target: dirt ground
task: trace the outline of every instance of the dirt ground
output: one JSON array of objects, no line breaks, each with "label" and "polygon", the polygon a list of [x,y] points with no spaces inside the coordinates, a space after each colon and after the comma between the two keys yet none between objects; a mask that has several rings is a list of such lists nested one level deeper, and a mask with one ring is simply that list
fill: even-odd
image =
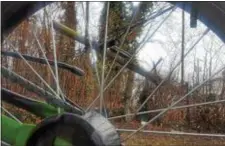
[{"label": "dirt ground", "polygon": [[[138,134],[135,136],[130,140],[124,143],[127,146],[225,146],[225,138],[204,137],[188,136],[167,136],[157,135],[153,135],[147,134],[149,135],[142,134]],[[123,136],[121,137],[127,136],[127,132],[125,135],[125,133],[120,135]]]}]

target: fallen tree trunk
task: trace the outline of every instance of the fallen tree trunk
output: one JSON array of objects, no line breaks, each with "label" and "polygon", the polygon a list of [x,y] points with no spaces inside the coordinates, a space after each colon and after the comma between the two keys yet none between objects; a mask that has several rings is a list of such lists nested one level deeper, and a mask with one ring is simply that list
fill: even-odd
[{"label": "fallen tree trunk", "polygon": [[[71,38],[78,41],[79,42],[88,46],[91,44],[87,44],[85,43],[90,41],[85,38],[85,37],[80,36],[72,29],[64,25],[57,22],[54,22],[54,28],[58,31]],[[156,85],[157,85],[160,83],[161,79],[160,77],[147,71],[143,68],[138,65],[138,64],[131,61],[127,66],[127,68],[145,77]],[[125,65],[128,60],[129,60],[130,56],[125,54],[128,54],[123,52],[125,51],[118,53],[119,57],[117,57],[115,61],[121,65]],[[110,59],[114,59],[115,57],[115,53],[119,50],[115,49],[112,49],[112,51],[107,51],[107,57]],[[100,44],[96,49],[96,45],[94,42],[90,42],[94,44],[92,45],[98,52],[102,52],[101,51],[103,47],[103,44]],[[116,45],[116,40],[111,40],[107,42],[107,46],[108,48]]]}]

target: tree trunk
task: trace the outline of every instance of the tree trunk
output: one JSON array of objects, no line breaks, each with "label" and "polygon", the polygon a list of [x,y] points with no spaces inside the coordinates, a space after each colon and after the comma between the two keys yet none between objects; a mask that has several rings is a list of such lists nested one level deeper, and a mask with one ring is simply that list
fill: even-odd
[{"label": "tree trunk", "polygon": [[[128,71],[128,74],[126,86],[124,94],[124,106],[125,106],[124,110],[125,114],[129,114],[132,113],[132,112],[134,109],[132,102],[133,102],[132,97],[133,86],[134,78],[134,73],[132,71]],[[130,116],[126,116],[126,121],[131,121],[132,119],[132,117]]]},{"label": "tree trunk", "polygon": [[[188,108],[186,108],[186,114],[185,118],[187,122],[188,127],[190,127],[191,122],[190,119],[190,109]],[[187,83],[183,85],[182,84],[183,90],[183,95],[182,96],[188,93],[188,83]],[[186,105],[189,105],[189,100],[190,96],[186,98]]]},{"label": "tree trunk", "polygon": [[223,81],[222,85],[222,89],[220,94],[220,98],[223,99],[225,98],[225,69],[222,73],[223,80],[222,83]]}]

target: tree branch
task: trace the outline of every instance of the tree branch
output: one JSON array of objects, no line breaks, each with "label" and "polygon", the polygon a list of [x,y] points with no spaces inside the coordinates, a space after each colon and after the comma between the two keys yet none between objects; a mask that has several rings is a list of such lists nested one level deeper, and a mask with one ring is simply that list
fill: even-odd
[{"label": "tree branch", "polygon": [[[68,64],[61,62],[57,62],[59,68],[61,68],[69,71],[79,76],[83,76],[84,75],[84,71],[79,68],[75,66],[72,66]],[[54,61],[50,60],[45,60],[47,59],[34,57],[31,56],[22,54],[22,55],[26,60],[39,63],[42,64],[47,64],[47,61],[48,61],[50,65],[54,67]],[[16,58],[22,59],[21,57],[18,53],[6,51],[1,51],[2,55],[9,56]]]}]

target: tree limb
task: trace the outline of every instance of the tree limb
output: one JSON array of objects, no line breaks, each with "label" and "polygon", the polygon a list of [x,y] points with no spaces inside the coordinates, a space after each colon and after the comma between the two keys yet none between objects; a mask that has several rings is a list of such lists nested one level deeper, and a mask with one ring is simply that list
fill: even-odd
[{"label": "tree limb", "polygon": [[29,91],[35,93],[41,97],[42,97],[50,104],[57,108],[58,107],[64,108],[67,111],[71,111],[80,115],[84,114],[83,113],[81,110],[75,107],[74,107],[66,102],[62,101],[63,100],[58,99],[51,93],[36,85],[30,81],[26,79],[12,71],[11,71],[6,68],[2,66],[1,69],[2,76],[8,79],[12,82],[16,83],[20,85]]},{"label": "tree limb", "polygon": [[[77,67],[76,66],[72,66],[68,64],[61,62],[57,62],[58,67],[69,71],[79,76],[83,76],[84,75],[84,71]],[[31,56],[22,54],[22,55],[26,60],[39,63],[42,64],[47,64],[47,61],[48,61],[50,65],[54,67],[54,61],[52,60],[47,60],[46,62],[46,59],[42,58],[33,57]],[[14,52],[5,51],[1,51],[1,54],[6,56],[10,56],[16,58],[22,59],[21,57],[18,53]]]}]

